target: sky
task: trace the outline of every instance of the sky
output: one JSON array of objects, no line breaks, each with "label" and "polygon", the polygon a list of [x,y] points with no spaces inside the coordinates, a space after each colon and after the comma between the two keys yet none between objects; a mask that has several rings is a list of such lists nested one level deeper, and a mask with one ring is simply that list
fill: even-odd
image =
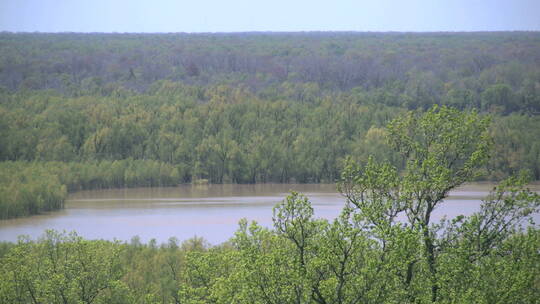
[{"label": "sky", "polygon": [[255,0],[98,0],[0,0],[0,31],[25,32],[235,32],[258,31],[388,31],[411,32],[444,31],[540,31],[540,0],[355,0],[267,0],[263,1]]}]

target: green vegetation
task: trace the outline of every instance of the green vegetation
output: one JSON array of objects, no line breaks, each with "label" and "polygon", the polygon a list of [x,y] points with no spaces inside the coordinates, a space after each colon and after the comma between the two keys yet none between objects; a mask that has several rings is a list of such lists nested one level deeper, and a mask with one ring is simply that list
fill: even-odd
[{"label": "green vegetation", "polygon": [[539,72],[540,34],[536,32],[500,32],[496,33],[268,33],[204,34],[22,34],[0,33],[0,83],[7,91],[52,90],[70,96],[134,94],[151,91],[156,82],[163,80],[204,88],[219,85],[243,88],[261,97],[306,101],[333,92],[361,92],[380,104],[428,109],[433,103],[441,103],[461,108],[476,108],[486,111],[508,113],[518,111],[540,113],[538,78]]},{"label": "green vegetation", "polygon": [[0,164],[0,219],[35,214],[45,211],[55,210],[63,207],[65,198],[67,194],[66,187],[60,183],[58,176],[49,172],[43,168],[35,168],[12,162],[4,162]]},{"label": "green vegetation", "polygon": [[132,187],[175,186],[180,181],[178,168],[166,163],[150,160],[138,160],[126,159],[113,161],[63,162],[14,162],[8,161],[0,163],[0,219],[37,214],[62,208],[68,191],[94,189]]},{"label": "green vegetation", "polygon": [[392,119],[409,110],[425,111],[435,104],[492,115],[491,133],[494,148],[478,179],[501,180],[524,169],[529,170],[535,180],[540,180],[540,58],[540,34],[519,33],[442,33],[420,34],[339,33],[181,34],[22,34],[0,33],[0,161],[5,162],[0,173],[0,218],[33,214],[61,207],[65,191],[117,187],[167,185],[196,182],[225,183],[299,182],[312,183],[337,181],[348,156],[363,164],[372,156],[379,161],[387,160],[401,172],[406,165],[386,143],[384,126]]},{"label": "green vegetation", "polygon": [[431,215],[451,190],[475,177],[487,159],[491,143],[487,120],[474,112],[461,112],[453,109],[435,107],[425,113],[407,113],[393,120],[384,133],[404,165],[401,171],[391,163],[370,158],[362,165],[348,158],[338,187],[349,200],[340,216],[332,222],[314,218],[309,198],[294,192],[275,207],[273,214],[274,229],[270,230],[243,219],[236,234],[226,243],[212,247],[197,237],[180,244],[174,239],[158,247],[154,241],[143,245],[136,237],[129,243],[84,240],[79,237],[49,231],[38,241],[21,239],[18,244],[3,244],[0,249],[0,302],[11,303],[459,303],[537,303],[540,293],[540,232],[534,224],[524,228],[523,222],[540,210],[540,195],[525,189],[526,176],[511,177],[500,183],[483,202],[480,211],[469,216],[461,216],[436,223],[431,222]]}]

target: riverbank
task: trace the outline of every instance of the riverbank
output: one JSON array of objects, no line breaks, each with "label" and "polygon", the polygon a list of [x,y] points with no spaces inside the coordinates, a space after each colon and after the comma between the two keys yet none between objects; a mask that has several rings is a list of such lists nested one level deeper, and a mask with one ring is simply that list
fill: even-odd
[{"label": "riverbank", "polygon": [[[106,189],[117,189],[143,187],[161,187],[181,185],[185,182],[180,173],[180,168],[171,164],[150,160],[141,160],[125,159],[127,160],[90,162],[81,163],[77,162],[0,162],[0,220],[41,214],[62,209],[69,194],[85,190]],[[469,184],[474,188],[483,187],[488,191],[496,184],[492,182],[478,182]],[[194,183],[194,187],[207,187],[220,184],[213,184],[199,181]],[[530,184],[534,186],[540,186],[540,180]],[[464,190],[469,186],[465,183]]]}]

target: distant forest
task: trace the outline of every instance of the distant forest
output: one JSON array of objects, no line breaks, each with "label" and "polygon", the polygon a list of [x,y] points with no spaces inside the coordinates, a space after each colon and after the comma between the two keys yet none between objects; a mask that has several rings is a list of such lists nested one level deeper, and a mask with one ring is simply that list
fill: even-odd
[{"label": "distant forest", "polygon": [[[493,152],[482,179],[499,180],[522,169],[528,169],[535,180],[540,178],[540,32],[466,33],[343,33],[147,34],[26,34],[0,33],[0,160],[4,161],[0,185],[4,200],[24,183],[35,180],[20,172],[37,172],[36,176],[52,174],[69,190],[131,186],[171,185],[206,180],[213,183],[306,182],[334,182],[339,176],[343,161],[349,155],[362,163],[370,156],[390,160],[399,169],[405,164],[386,146],[384,128],[391,119],[408,110],[424,111],[435,104],[466,110],[473,110],[492,117]],[[59,198],[66,191],[58,187]]]},{"label": "distant forest", "polygon": [[502,32],[497,33],[285,33],[197,34],[0,34],[0,85],[9,92],[50,89],[67,96],[100,95],[109,96],[119,91],[132,94],[152,92],[158,82],[164,80],[197,87],[220,85],[244,88],[262,98],[273,100],[282,99],[305,101],[336,92],[368,93],[374,103],[413,109],[426,108],[435,103],[451,105],[460,108],[474,107],[486,111],[508,113],[516,111],[536,113],[540,112],[539,91],[540,34],[535,32]]}]

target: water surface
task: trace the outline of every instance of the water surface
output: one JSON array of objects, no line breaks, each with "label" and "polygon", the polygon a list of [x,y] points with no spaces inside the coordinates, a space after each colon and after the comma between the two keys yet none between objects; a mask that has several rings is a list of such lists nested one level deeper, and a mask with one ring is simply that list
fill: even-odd
[{"label": "water surface", "polygon": [[[42,235],[45,229],[73,231],[88,239],[101,239],[129,241],[135,235],[139,236],[142,242],[146,242],[154,238],[158,243],[165,242],[172,236],[184,241],[194,236],[203,237],[212,244],[218,244],[227,240],[233,236],[238,227],[238,221],[243,218],[256,221],[266,227],[272,227],[272,208],[277,202],[282,201],[291,190],[301,192],[308,196],[315,210],[315,217],[332,219],[338,216],[346,201],[336,190],[335,185],[327,184],[305,184],[301,185],[283,184],[259,184],[257,185],[214,185],[200,186],[182,185],[177,187],[100,190],[84,191],[71,194],[66,202],[65,209],[31,217],[0,221],[0,241],[16,241],[19,235],[27,235],[34,239]],[[452,217],[462,214],[470,214],[478,210],[480,201],[493,186],[489,184],[477,184],[462,187],[453,192],[439,208],[434,211],[434,222],[444,216]]]}]

